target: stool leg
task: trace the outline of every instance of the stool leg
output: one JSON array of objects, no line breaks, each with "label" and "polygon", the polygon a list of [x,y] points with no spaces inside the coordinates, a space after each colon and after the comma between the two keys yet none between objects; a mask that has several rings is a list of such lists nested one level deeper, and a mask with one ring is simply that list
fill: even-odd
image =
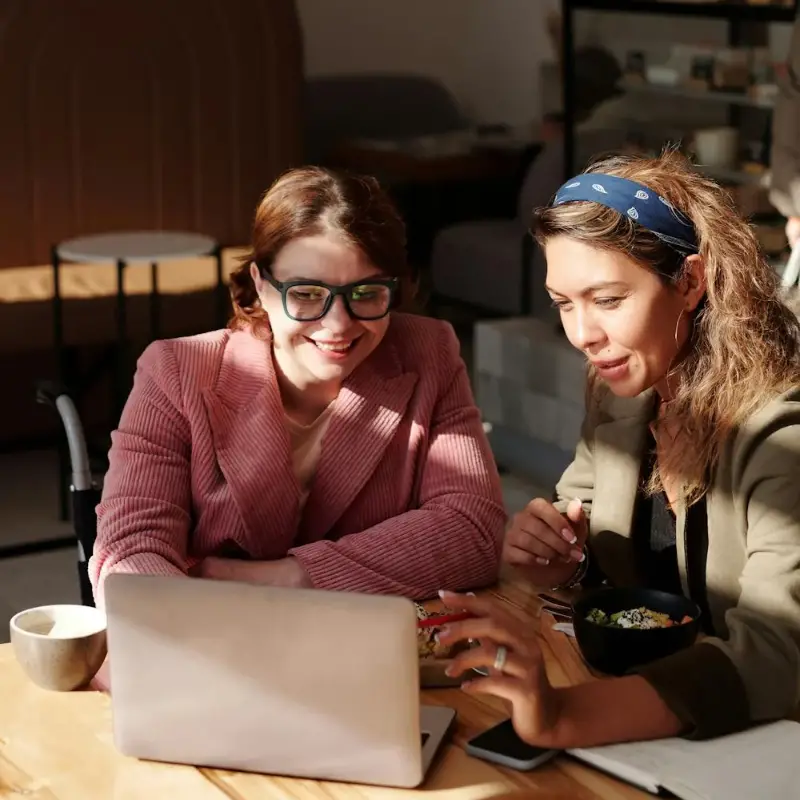
[{"label": "stool leg", "polygon": [[58,470],[59,492],[59,521],[69,521],[70,490],[69,486],[70,482],[70,457],[67,444],[60,436],[58,448]]},{"label": "stool leg", "polygon": [[214,251],[214,256],[216,260],[217,281],[216,290],[216,309],[217,323],[219,327],[224,327],[227,322],[226,305],[227,305],[226,290],[226,286],[223,277],[223,270],[222,249],[220,245],[217,245]]},{"label": "stool leg", "polygon": [[[63,319],[63,306],[60,288],[60,271],[61,261],[57,247],[53,246],[51,250],[51,261],[53,273],[53,345],[56,361],[56,374],[59,385],[68,386],[69,380],[64,342]],[[58,458],[58,470],[59,492],[58,497],[60,521],[67,521],[69,517],[69,482],[70,476],[69,453],[63,437],[59,435],[57,452]]]},{"label": "stool leg", "polygon": [[117,262],[117,317],[118,359],[114,377],[113,400],[114,405],[112,425],[116,429],[124,404],[124,387],[128,372],[128,356],[126,299],[124,287],[124,274],[126,262],[120,258]]},{"label": "stool leg", "polygon": [[60,289],[60,258],[57,247],[54,246],[51,251],[53,278],[53,344],[56,357],[57,375],[58,381],[64,386],[67,381],[64,350],[63,315],[63,307]]},{"label": "stool leg", "polygon": [[160,338],[161,322],[161,299],[158,282],[158,264],[154,261],[151,265],[151,282],[150,305],[151,340],[154,341]]}]

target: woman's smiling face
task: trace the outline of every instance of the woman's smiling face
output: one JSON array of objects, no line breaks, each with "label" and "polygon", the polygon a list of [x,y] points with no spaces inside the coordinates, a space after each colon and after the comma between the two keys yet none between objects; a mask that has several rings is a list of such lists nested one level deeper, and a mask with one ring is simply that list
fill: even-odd
[{"label": "woman's smiling face", "polygon": [[[376,349],[387,331],[390,319],[388,315],[380,319],[364,321],[353,318],[348,312],[342,297],[336,297],[329,310],[322,318],[311,321],[298,321],[289,317],[284,310],[280,291],[259,275],[257,268],[253,265],[251,272],[263,307],[269,316],[276,362],[286,378],[299,388],[313,384],[341,382]],[[335,234],[323,234],[294,239],[285,245],[277,255],[271,269],[272,278],[280,282],[303,280],[314,281],[336,286],[383,279],[387,277],[365,257],[362,251]]]}]

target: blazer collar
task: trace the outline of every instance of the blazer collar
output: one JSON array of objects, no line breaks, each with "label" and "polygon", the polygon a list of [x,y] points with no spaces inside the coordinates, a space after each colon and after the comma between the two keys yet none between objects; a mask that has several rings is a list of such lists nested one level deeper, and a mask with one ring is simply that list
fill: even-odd
[{"label": "blazer collar", "polygon": [[[293,470],[289,438],[272,355],[271,336],[260,340],[247,331],[231,333],[224,350],[215,387],[204,392],[217,458],[250,538],[248,551],[257,558],[259,540],[271,539],[273,547],[279,531],[283,532],[285,550],[296,544],[300,521],[299,502],[300,492]],[[400,424],[418,378],[417,373],[404,370],[391,328],[379,346],[345,381],[335,402],[303,520],[303,540],[312,541],[324,537],[368,481]],[[276,532],[265,537],[265,531]]]}]

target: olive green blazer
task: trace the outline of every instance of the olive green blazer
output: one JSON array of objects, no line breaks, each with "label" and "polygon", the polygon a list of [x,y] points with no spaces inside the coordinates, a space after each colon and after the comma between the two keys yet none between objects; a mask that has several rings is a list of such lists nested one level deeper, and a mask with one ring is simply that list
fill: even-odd
[{"label": "olive green blazer", "polygon": [[[716,637],[706,637],[687,650],[640,669],[686,726],[687,736],[704,738],[734,731],[755,722],[796,714],[800,695],[800,387],[775,399],[749,419],[724,445],[706,497],[708,536],[706,587]],[[575,458],[556,486],[560,509],[573,497],[581,498],[590,520],[590,555],[613,585],[638,585],[631,538],[635,503],[648,426],[656,409],[652,390],[634,399],[604,398],[596,412],[587,417]],[[688,595],[686,507],[676,508],[676,540],[682,587]]]}]

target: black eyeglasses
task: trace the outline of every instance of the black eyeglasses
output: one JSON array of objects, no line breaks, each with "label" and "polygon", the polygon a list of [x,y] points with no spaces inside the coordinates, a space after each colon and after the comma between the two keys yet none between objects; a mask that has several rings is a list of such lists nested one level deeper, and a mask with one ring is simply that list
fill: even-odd
[{"label": "black eyeglasses", "polygon": [[314,321],[322,318],[328,313],[337,295],[342,295],[348,314],[355,319],[365,321],[381,319],[389,313],[399,281],[395,278],[370,280],[336,286],[317,281],[299,280],[279,282],[269,272],[261,274],[281,295],[284,310],[288,317],[296,321]]}]

